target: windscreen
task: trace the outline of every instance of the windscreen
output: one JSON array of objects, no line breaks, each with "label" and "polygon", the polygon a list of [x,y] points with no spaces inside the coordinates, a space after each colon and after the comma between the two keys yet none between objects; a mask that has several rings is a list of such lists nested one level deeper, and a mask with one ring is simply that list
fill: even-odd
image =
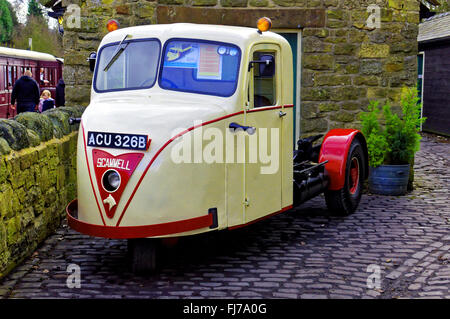
[{"label": "windscreen", "polygon": [[212,95],[223,96],[230,96],[235,92],[238,78],[241,53],[239,47],[229,44],[209,41],[189,40],[169,40],[166,45],[163,55],[164,58],[161,72],[160,85],[163,89]]},{"label": "windscreen", "polygon": [[120,90],[125,90],[149,88],[153,86],[156,80],[160,53],[161,48],[158,40],[140,40],[138,41],[125,41],[121,44],[107,45],[100,50],[97,62],[97,67],[96,78],[94,84],[95,89],[100,92]]}]

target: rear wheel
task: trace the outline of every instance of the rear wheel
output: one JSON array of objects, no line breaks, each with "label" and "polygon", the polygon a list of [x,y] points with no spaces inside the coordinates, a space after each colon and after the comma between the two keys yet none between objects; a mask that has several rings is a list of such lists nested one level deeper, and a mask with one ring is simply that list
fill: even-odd
[{"label": "rear wheel", "polygon": [[134,273],[149,273],[155,271],[157,268],[157,260],[159,241],[154,239],[137,238],[139,239],[128,239],[128,248],[131,260],[131,268]]},{"label": "rear wheel", "polygon": [[325,193],[327,208],[337,215],[348,215],[353,213],[357,208],[361,198],[364,179],[366,172],[364,171],[365,167],[365,161],[366,161],[361,142],[357,138],[353,140],[347,155],[345,179],[344,187],[341,189],[336,191],[328,190]]}]

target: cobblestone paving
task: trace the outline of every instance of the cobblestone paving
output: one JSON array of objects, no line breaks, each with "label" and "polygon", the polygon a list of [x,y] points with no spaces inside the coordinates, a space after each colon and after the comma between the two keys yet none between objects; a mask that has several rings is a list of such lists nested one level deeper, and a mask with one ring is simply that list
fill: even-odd
[{"label": "cobblestone paving", "polygon": [[[164,249],[163,266],[158,274],[145,276],[133,275],[129,269],[126,241],[101,239],[81,235],[63,226],[52,236],[27,260],[0,283],[0,298],[298,298],[450,298],[450,234],[449,163],[450,145],[448,140],[427,134],[422,141],[422,149],[416,156],[416,191],[402,197],[364,195],[358,211],[350,217],[342,218],[329,216],[322,195],[298,208],[240,230],[183,238],[176,247]],[[68,289],[66,285],[68,265],[74,263],[81,267],[81,288]],[[381,288],[368,288],[367,279],[375,273],[367,271],[379,266],[381,281]]]}]

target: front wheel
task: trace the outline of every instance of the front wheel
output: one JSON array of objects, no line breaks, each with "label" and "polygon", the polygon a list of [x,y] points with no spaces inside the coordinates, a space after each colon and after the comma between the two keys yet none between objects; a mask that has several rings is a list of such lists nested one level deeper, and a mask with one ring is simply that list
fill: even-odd
[{"label": "front wheel", "polygon": [[154,272],[157,268],[157,260],[159,241],[156,239],[151,239],[140,238],[136,239],[128,239],[128,248],[131,259],[131,268],[134,273],[147,273]]},{"label": "front wheel", "polygon": [[326,190],[325,195],[326,203],[329,210],[333,212],[334,214],[344,216],[352,214],[358,206],[361,198],[365,174],[365,161],[366,161],[362,145],[359,139],[354,139],[350,147],[347,157],[345,179],[344,187],[341,189],[336,191],[330,190]]}]

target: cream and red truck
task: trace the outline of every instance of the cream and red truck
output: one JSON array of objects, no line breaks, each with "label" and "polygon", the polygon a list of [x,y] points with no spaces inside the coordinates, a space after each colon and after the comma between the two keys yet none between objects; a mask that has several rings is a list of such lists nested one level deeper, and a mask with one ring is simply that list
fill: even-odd
[{"label": "cream and red truck", "polygon": [[278,213],[284,212],[315,196],[324,193],[328,208],[337,214],[346,215],[354,212],[360,201],[363,183],[368,173],[366,141],[360,131],[353,129],[333,129],[326,134],[321,143],[314,144],[322,135],[303,138],[294,143],[293,78],[292,48],[283,37],[270,31],[270,19],[263,18],[258,21],[258,28],[192,24],[174,24],[141,26],[119,29],[109,33],[102,40],[98,50],[89,57],[93,78],[90,104],[80,119],[71,119],[73,123],[80,122],[77,157],[78,198],[67,205],[68,225],[78,232],[99,237],[129,239],[134,270],[154,269],[157,261],[156,252],[160,242],[171,238],[242,227]]}]

